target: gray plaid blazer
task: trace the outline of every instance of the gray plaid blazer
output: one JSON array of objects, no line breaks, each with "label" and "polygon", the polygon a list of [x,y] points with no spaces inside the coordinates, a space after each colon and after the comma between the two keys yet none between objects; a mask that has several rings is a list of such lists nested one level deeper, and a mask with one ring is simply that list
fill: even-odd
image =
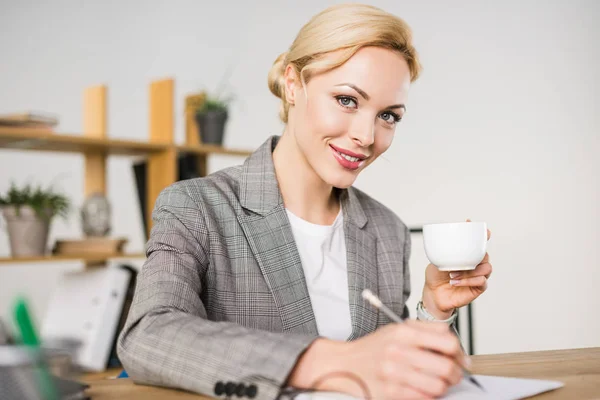
[{"label": "gray plaid blazer", "polygon": [[[130,377],[137,383],[178,388],[212,396],[216,383],[230,381],[257,385],[259,400],[276,398],[300,355],[319,335],[300,259],[278,186],[272,160],[272,152],[279,138],[273,135],[241,165],[222,170],[205,177],[177,182],[163,190],[156,202],[153,212],[154,225],[147,246],[147,259],[139,274],[133,302],[124,328],[118,337],[118,355]],[[349,341],[368,334],[390,321],[364,302],[360,294],[367,287],[398,314],[409,315],[405,304],[410,292],[408,261],[411,241],[407,227],[392,211],[354,187],[341,191],[347,254],[349,300],[353,330]]]}]

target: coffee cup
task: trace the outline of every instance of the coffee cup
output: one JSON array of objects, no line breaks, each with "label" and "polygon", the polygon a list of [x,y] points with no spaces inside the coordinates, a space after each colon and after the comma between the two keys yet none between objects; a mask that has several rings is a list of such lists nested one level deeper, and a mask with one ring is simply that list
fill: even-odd
[{"label": "coffee cup", "polygon": [[425,224],[423,227],[423,239],[426,256],[430,262],[442,271],[458,271],[473,270],[485,257],[487,245],[487,226],[485,222],[460,222],[456,223],[447,223]]}]

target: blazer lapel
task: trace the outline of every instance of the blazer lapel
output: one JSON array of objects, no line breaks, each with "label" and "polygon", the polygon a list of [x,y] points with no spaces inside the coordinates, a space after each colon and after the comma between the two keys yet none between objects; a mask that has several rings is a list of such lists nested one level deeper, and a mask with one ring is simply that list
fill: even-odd
[{"label": "blazer lapel", "polygon": [[243,207],[253,212],[238,216],[238,220],[271,291],[285,331],[317,335],[318,331],[305,279],[301,261],[279,190],[272,160],[272,152],[277,142],[278,137],[272,137],[249,157],[244,164],[240,184],[240,200]]},{"label": "blazer lapel", "polygon": [[344,212],[344,226],[347,251],[347,259],[349,294],[350,309],[353,328],[350,340],[356,339],[374,331],[377,327],[378,311],[365,301],[362,297],[362,290],[367,289],[378,295],[377,245],[377,241],[375,236],[363,229],[367,222],[366,217],[354,190],[350,188],[342,193],[342,205]]},{"label": "blazer lapel", "polygon": [[[281,316],[284,329],[288,331],[318,335],[318,331],[305,279],[301,261],[278,186],[272,159],[272,152],[279,138],[274,135],[246,160],[241,175],[239,196],[242,207],[251,212],[237,217],[273,296],[277,308]],[[368,221],[354,188],[339,191],[344,217],[344,229],[346,246],[350,308],[352,324],[351,340],[372,332],[377,328],[378,311],[364,301],[361,294],[364,289],[369,289],[378,295],[377,246],[376,236],[363,229]]]}]

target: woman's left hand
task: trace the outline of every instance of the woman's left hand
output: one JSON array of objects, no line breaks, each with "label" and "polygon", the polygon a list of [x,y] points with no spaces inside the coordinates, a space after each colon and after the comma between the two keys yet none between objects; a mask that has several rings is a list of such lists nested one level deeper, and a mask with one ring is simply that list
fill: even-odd
[{"label": "woman's left hand", "polygon": [[[483,259],[474,270],[449,272],[441,271],[433,264],[429,264],[426,269],[426,280],[424,288],[422,301],[425,308],[428,312],[438,319],[446,319],[452,314],[455,308],[461,307],[470,303],[482,294],[487,288],[487,281],[492,272],[492,266],[489,261],[489,256],[487,252]],[[487,230],[487,239],[489,240],[491,236],[491,232]]]}]

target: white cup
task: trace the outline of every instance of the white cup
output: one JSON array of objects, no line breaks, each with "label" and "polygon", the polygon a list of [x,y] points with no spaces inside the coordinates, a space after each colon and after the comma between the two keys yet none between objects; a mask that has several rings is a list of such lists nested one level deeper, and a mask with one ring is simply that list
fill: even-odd
[{"label": "white cup", "polygon": [[442,271],[454,271],[473,270],[483,259],[486,253],[487,243],[487,226],[485,222],[460,222],[455,223],[427,224],[423,226],[423,237],[425,252],[427,257],[432,264]]}]

